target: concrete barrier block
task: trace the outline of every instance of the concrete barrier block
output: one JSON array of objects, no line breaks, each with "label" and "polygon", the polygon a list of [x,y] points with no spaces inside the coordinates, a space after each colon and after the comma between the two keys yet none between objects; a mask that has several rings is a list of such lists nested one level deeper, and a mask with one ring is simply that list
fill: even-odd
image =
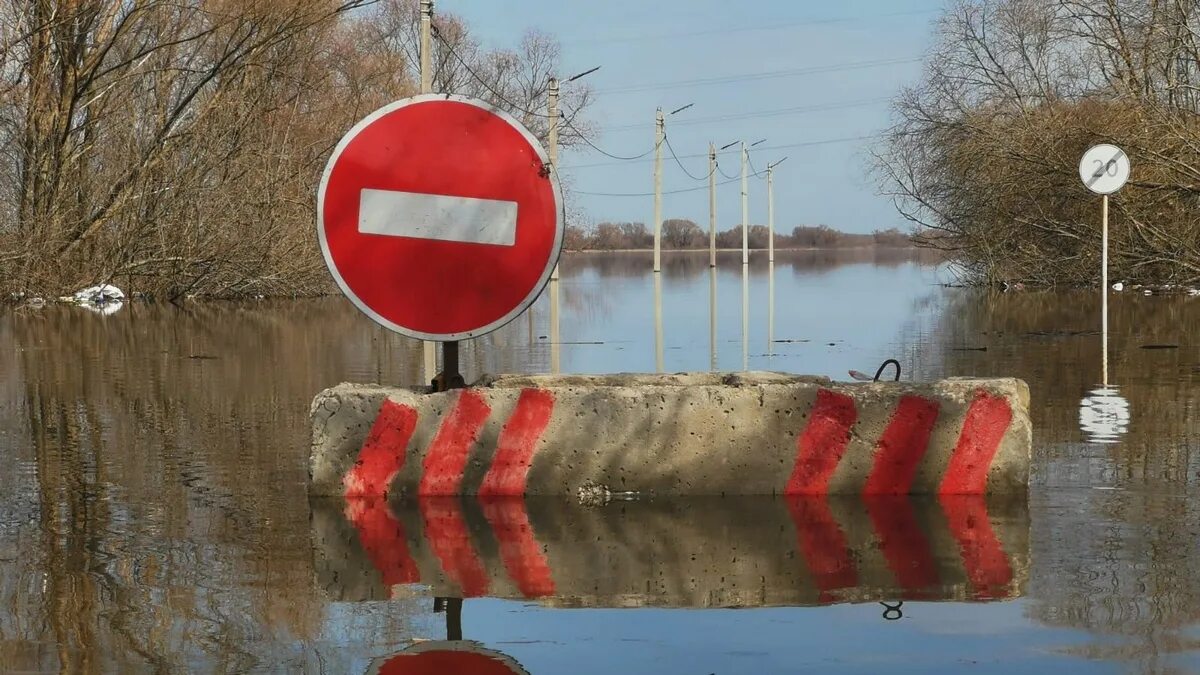
[{"label": "concrete barrier block", "polygon": [[563,495],[582,496],[628,493],[650,496],[685,495],[945,494],[1018,493],[1027,490],[1031,445],[1028,386],[1016,379],[951,379],[925,384],[895,383],[835,384],[825,379],[762,373],[707,374],[572,376],[511,376],[488,378],[467,389],[438,393],[348,383],[323,391],[314,401],[310,492],[327,496]]}]

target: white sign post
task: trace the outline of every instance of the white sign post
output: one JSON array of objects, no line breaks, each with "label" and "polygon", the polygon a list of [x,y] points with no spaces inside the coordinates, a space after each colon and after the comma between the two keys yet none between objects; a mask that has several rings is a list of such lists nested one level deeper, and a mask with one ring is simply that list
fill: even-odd
[{"label": "white sign post", "polygon": [[1101,278],[1102,314],[1102,388],[1091,392],[1081,403],[1080,420],[1081,426],[1088,440],[1104,443],[1116,442],[1126,431],[1129,420],[1129,405],[1116,390],[1109,388],[1108,367],[1108,294],[1110,289],[1108,275],[1108,225],[1109,195],[1123,187],[1130,175],[1130,159],[1120,148],[1109,144],[1101,144],[1089,148],[1081,159],[1079,167],[1080,177],[1087,189],[1102,196],[1102,265]]},{"label": "white sign post", "polygon": [[1102,196],[1102,277],[1101,281],[1102,303],[1102,325],[1103,383],[1106,388],[1108,384],[1108,293],[1109,289],[1108,270],[1108,225],[1109,195],[1120,189],[1128,180],[1130,173],[1130,161],[1127,155],[1118,147],[1108,144],[1101,144],[1089,148],[1084,154],[1079,165],[1080,178],[1089,190]]}]

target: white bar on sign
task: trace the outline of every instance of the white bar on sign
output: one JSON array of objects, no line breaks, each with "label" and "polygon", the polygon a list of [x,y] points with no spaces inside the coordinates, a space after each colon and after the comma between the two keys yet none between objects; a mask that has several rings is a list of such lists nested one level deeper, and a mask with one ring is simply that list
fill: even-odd
[{"label": "white bar on sign", "polygon": [[506,246],[515,245],[517,202],[373,189],[361,189],[360,196],[358,229],[360,233],[367,234]]}]

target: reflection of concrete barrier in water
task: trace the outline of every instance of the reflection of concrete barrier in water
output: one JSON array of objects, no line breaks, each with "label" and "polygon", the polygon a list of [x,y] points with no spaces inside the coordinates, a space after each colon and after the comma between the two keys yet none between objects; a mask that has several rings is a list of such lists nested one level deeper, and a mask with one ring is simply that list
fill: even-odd
[{"label": "reflection of concrete barrier in water", "polygon": [[425,583],[433,596],[535,599],[554,606],[640,606],[721,607],[801,605],[892,600],[992,600],[1022,595],[1028,568],[1028,514],[1023,499],[988,500],[979,496],[956,495],[930,499],[901,496],[853,497],[746,497],[617,502],[590,508],[569,500],[440,497],[393,504],[377,498],[313,499],[313,533],[319,585],[336,601],[386,600],[399,585]]},{"label": "reflection of concrete barrier in water", "polygon": [[433,394],[376,386],[342,385],[321,393],[314,402],[310,493],[323,496],[444,495],[574,495],[582,493],[637,492],[645,495],[991,493],[1024,493],[1028,479],[1031,438],[1026,385],[1018,380],[949,380],[928,384],[886,383],[834,384],[825,379],[760,373],[739,375],[511,376],[469,389]]}]

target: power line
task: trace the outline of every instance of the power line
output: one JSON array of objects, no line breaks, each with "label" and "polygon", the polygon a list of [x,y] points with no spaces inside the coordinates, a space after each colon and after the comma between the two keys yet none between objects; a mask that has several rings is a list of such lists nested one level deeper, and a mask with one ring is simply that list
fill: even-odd
[{"label": "power line", "polygon": [[834,72],[891,65],[921,62],[925,58],[921,56],[883,59],[773,71],[756,72],[696,79],[637,84],[595,91],[596,94],[644,91],[704,86],[730,83],[755,81],[785,77]]},{"label": "power line", "polygon": [[594,143],[570,121],[573,117],[573,115],[562,118],[565,125],[574,131],[589,146],[601,154],[619,161],[633,161],[640,160],[656,150],[658,146],[657,144],[653,147],[645,152],[638,155],[630,156],[622,156],[611,153],[599,147]]},{"label": "power line", "polygon": [[753,162],[748,153],[747,156],[747,161],[754,177],[759,178],[763,177],[765,174],[756,169]]},{"label": "power line", "polygon": [[[760,151],[789,149],[789,148],[808,147],[831,144],[883,138],[884,134],[871,134],[859,136],[829,139],[763,147],[759,148]],[[599,162],[595,163],[567,166],[563,166],[563,170],[589,168],[614,165],[614,162]],[[682,158],[706,157],[707,153],[702,154],[682,155]],[[733,152],[733,149],[725,152]]]},{"label": "power line", "polygon": [[[614,193],[592,192],[573,190],[574,194],[590,196],[617,197],[649,197],[654,196],[654,192],[644,193]],[[695,187],[665,191],[661,194],[667,195],[693,192],[707,189],[708,185]],[[735,179],[718,182],[716,185],[725,185],[735,182],[740,179],[734,178]]]},{"label": "power line", "polygon": [[[724,122],[743,119],[778,116],[803,113],[845,109],[870,105],[891,101],[891,97],[878,97],[874,98],[843,102],[790,107],[755,112],[737,113],[689,119],[673,122],[673,126],[704,124],[714,122]],[[638,129],[649,126],[645,123],[628,123],[624,124],[606,127],[606,131],[613,131],[631,129]]]},{"label": "power line", "polygon": [[875,19],[894,18],[907,16],[931,14],[943,11],[939,8],[904,11],[869,16],[844,17],[821,19],[807,19],[789,22],[721,29],[711,29],[696,31],[647,35],[621,36],[605,38],[577,38],[569,41],[573,43],[583,43],[598,44],[693,37],[709,35],[721,35],[745,32],[770,31],[814,25],[824,25],[840,23],[852,23],[869,21]]},{"label": "power line", "polygon": [[688,170],[680,160],[678,156],[673,149],[668,136],[664,135],[664,141],[673,158],[682,171],[690,178],[697,181],[707,180],[712,174],[712,172],[704,176],[695,176]]}]

